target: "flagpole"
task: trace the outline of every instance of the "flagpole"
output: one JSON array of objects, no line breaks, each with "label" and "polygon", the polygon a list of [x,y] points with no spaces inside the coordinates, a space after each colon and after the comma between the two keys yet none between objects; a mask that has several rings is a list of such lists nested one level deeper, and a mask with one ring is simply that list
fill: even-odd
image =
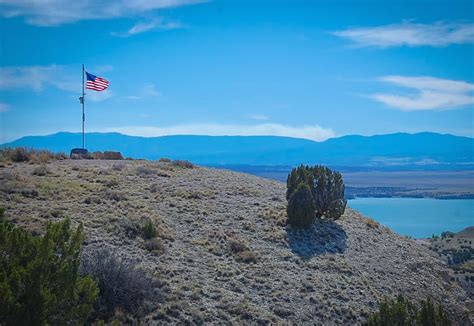
[{"label": "flagpole", "polygon": [[84,81],[84,72],[85,74],[84,63],[82,66],[82,107],[82,148],[85,149],[85,119],[84,104],[85,100]]}]

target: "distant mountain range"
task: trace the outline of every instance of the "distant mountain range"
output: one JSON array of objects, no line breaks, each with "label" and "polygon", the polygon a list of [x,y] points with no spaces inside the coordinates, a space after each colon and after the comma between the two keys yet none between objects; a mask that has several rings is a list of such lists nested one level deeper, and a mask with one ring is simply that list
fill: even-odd
[{"label": "distant mountain range", "polygon": [[[274,136],[199,136],[185,135],[154,137],[138,137],[115,133],[88,133],[86,137],[88,151],[109,150],[122,152],[124,156],[154,160],[163,157],[189,160],[198,164],[209,165],[281,165],[292,166],[300,164],[323,164],[333,166],[398,168],[403,167],[420,168],[433,167],[470,168],[474,167],[474,138],[424,132],[415,134],[399,133],[370,136],[352,135],[329,139],[321,142],[295,138]],[[0,146],[5,147],[16,147],[21,146],[69,153],[72,148],[81,146],[81,133],[60,132],[55,134],[44,136],[28,136]]]}]

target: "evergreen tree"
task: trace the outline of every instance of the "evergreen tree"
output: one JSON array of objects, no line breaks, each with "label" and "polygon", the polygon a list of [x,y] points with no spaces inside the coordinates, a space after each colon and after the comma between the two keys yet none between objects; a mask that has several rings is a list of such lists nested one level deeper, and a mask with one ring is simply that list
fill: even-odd
[{"label": "evergreen tree", "polygon": [[315,219],[314,208],[314,201],[312,195],[311,190],[308,185],[303,182],[301,182],[296,189],[291,195],[289,199],[287,207],[288,221],[290,224],[299,227],[309,227],[313,223]]},{"label": "evergreen tree", "polygon": [[[289,223],[293,225],[293,221],[306,220],[313,220],[316,218],[323,218],[336,220],[344,213],[347,202],[344,196],[345,187],[342,176],[339,172],[333,171],[326,167],[322,166],[316,166],[312,167],[301,165],[291,171],[287,179],[287,191],[286,195],[288,202],[287,210]],[[311,204],[304,208],[298,209],[294,207],[289,207],[296,203],[294,200],[290,206],[290,200],[301,184],[305,184],[310,190],[312,199]],[[303,212],[306,213],[309,209],[313,210],[314,218],[308,219],[304,216],[297,216],[293,215]]]},{"label": "evergreen tree", "polygon": [[80,277],[78,273],[80,259],[81,245],[84,239],[82,225],[73,230],[69,219],[56,223],[48,223],[44,237],[34,237],[26,231],[4,220],[2,210],[0,218],[0,324],[9,325],[84,324],[90,312],[99,292],[96,282],[88,276]]}]

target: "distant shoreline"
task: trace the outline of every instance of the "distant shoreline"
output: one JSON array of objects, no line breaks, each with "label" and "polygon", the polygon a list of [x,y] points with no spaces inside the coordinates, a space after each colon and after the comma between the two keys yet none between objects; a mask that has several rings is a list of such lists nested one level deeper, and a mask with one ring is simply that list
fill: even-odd
[{"label": "distant shoreline", "polygon": [[[346,195],[347,199],[363,198],[427,198],[444,200],[453,199],[474,199],[474,170],[460,170],[448,171],[444,170],[414,171],[393,171],[371,170],[368,167],[367,170],[358,170],[354,171],[341,169],[346,185]],[[288,174],[291,170],[291,167],[285,166],[267,166],[211,165],[212,168],[231,170],[254,175],[268,179],[279,181],[285,183]]]}]

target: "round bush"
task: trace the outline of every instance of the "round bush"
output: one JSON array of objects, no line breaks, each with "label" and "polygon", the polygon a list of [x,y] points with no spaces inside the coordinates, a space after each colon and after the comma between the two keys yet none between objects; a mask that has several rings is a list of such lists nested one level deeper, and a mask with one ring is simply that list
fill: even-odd
[{"label": "round bush", "polygon": [[314,201],[312,195],[311,190],[309,186],[302,182],[297,187],[290,196],[287,207],[288,221],[292,226],[301,227],[308,227],[314,222],[315,218],[315,210]]}]

